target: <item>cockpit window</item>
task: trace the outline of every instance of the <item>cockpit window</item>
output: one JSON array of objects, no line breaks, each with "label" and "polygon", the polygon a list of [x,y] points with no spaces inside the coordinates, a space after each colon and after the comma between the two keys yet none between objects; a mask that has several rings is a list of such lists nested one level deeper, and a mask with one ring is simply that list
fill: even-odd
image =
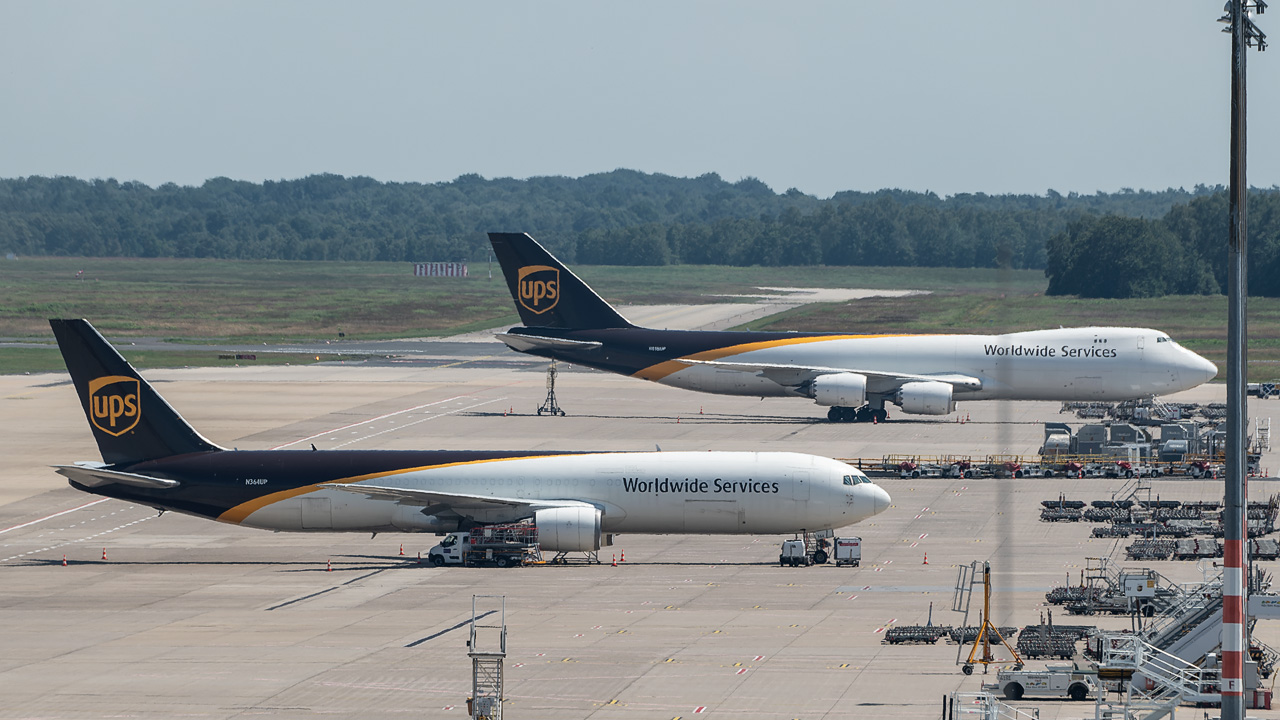
[{"label": "cockpit window", "polygon": [[1171,342],[1171,338],[1170,338],[1166,336],[1158,336],[1156,340],[1157,340],[1157,343]]},{"label": "cockpit window", "polygon": [[843,475],[843,485],[853,485],[872,482],[864,476]]},{"label": "cockpit window", "polygon": [[843,484],[849,486],[854,485],[853,476],[849,475],[843,475]]}]

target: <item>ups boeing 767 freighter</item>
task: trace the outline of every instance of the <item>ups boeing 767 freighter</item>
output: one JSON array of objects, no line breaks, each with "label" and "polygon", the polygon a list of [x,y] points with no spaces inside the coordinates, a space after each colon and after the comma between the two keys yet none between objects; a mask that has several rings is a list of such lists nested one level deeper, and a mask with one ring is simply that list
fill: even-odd
[{"label": "ups boeing 767 freighter", "polygon": [[1218,368],[1158,330],[1120,327],[1063,328],[994,335],[857,335],[830,333],[660,330],[635,327],[531,237],[523,233],[489,233],[489,237],[524,325],[497,336],[514,350],[701,392],[758,397],[804,397],[826,407],[831,421],[884,421],[888,402],[909,414],[942,415],[954,412],[956,400],[1116,401],[1148,398],[1193,388],[1215,377]]},{"label": "ups boeing 767 freighter", "polygon": [[55,466],[79,490],[148,506],[256,528],[280,531],[446,532],[531,519],[538,525],[541,548],[552,551],[596,551],[611,533],[775,534],[836,529],[875,515],[888,507],[890,496],[858,470],[834,459],[789,452],[541,452],[348,450],[256,451],[227,450],[206,439],[184,420],[87,321],[51,320],[51,325],[104,461]]}]

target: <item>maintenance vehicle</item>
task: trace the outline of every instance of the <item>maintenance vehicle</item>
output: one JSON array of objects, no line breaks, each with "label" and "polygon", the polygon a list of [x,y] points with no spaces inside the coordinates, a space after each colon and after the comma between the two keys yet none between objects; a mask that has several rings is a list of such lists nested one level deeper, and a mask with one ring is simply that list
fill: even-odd
[{"label": "maintenance vehicle", "polygon": [[1080,670],[1075,664],[1048,664],[1042,671],[1023,668],[1003,668],[998,671],[996,683],[983,684],[984,691],[1003,694],[1006,699],[1019,700],[1025,696],[1040,697],[1067,697],[1075,701],[1082,701],[1097,693],[1099,687],[1096,672]]},{"label": "maintenance vehicle", "polygon": [[806,543],[801,539],[794,539],[783,541],[781,550],[780,559],[780,566],[807,566],[811,564],[811,558],[805,547]]},{"label": "maintenance vehicle", "polygon": [[799,534],[792,539],[783,542],[779,559],[781,566],[806,566],[814,564],[818,565],[827,563],[830,558],[831,547],[833,532],[829,530]]},{"label": "maintenance vehicle", "polygon": [[837,537],[832,539],[834,544],[834,558],[836,567],[850,565],[856,567],[860,566],[861,554],[861,537]]},{"label": "maintenance vehicle", "polygon": [[515,567],[541,558],[536,526],[530,522],[505,525],[494,525],[475,528],[468,532],[454,532],[447,534],[443,540],[428,551],[428,559],[434,566],[457,565],[472,567]]}]

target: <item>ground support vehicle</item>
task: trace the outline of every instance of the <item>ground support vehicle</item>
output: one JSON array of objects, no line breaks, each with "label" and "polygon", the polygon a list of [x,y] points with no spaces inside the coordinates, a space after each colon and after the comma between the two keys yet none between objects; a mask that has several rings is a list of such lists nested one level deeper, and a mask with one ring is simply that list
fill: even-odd
[{"label": "ground support vehicle", "polygon": [[428,560],[436,566],[459,565],[471,567],[491,566],[500,568],[517,566],[541,558],[536,525],[529,523],[476,527],[470,532],[450,532],[443,540],[428,551]]},{"label": "ground support vehicle", "polygon": [[860,566],[861,554],[861,538],[855,537],[835,537],[833,541],[835,565],[840,566],[851,565],[855,567]]},{"label": "ground support vehicle", "polygon": [[1098,691],[1097,673],[1081,670],[1073,664],[1049,664],[1043,670],[1023,669],[1002,669],[997,673],[997,682],[983,685],[983,689],[990,692],[999,692],[1009,699],[1018,700],[1025,696],[1042,697],[1067,697],[1076,701],[1082,701],[1087,699]]},{"label": "ground support vehicle", "polygon": [[811,564],[811,559],[805,548],[805,543],[801,538],[783,541],[779,560],[781,566],[807,566]]},{"label": "ground support vehicle", "polygon": [[[807,566],[813,564],[826,564],[830,558],[832,550],[832,534],[830,530],[819,533],[805,533],[783,542],[779,559],[782,566]],[[860,539],[858,551],[860,557]]]}]

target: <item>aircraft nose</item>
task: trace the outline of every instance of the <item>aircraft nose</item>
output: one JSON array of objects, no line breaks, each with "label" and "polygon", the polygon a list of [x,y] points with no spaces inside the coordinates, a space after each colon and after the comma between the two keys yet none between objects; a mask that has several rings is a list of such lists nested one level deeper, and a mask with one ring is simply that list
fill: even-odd
[{"label": "aircraft nose", "polygon": [[874,514],[878,514],[889,508],[891,501],[891,497],[886,491],[878,486],[875,486],[873,491],[874,507]]},{"label": "aircraft nose", "polygon": [[1213,363],[1199,355],[1194,355],[1197,361],[1197,371],[1202,379],[1200,381],[1201,383],[1210,381],[1219,374],[1219,370]]}]

